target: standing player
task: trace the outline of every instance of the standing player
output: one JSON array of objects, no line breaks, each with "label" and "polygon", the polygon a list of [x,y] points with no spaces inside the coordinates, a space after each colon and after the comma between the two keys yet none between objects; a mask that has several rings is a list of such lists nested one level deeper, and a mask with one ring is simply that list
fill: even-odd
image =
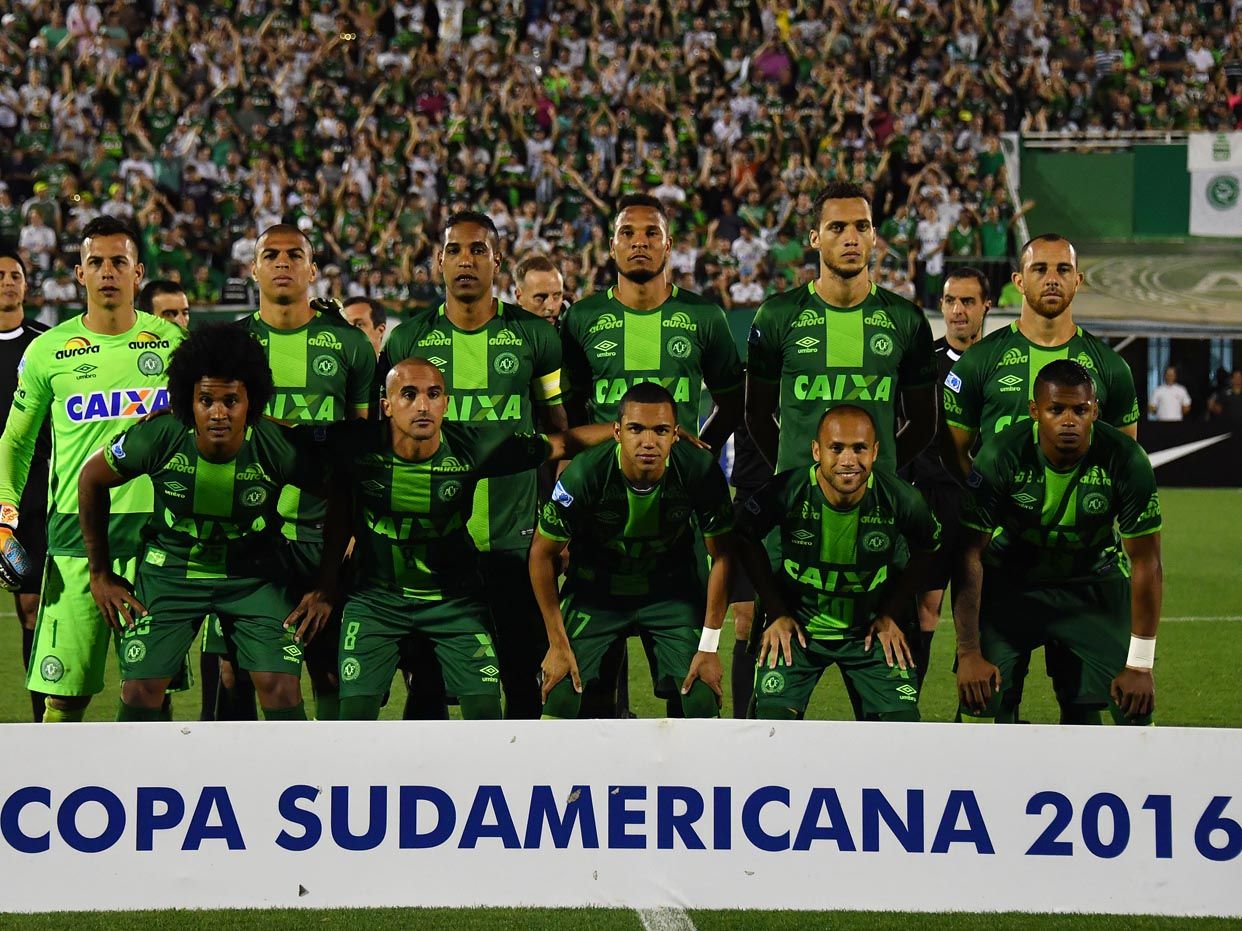
[{"label": "standing player", "polygon": [[[260,292],[259,309],[242,323],[265,349],[276,386],[266,413],[274,419],[289,424],[311,423],[320,425],[368,415],[376,362],[371,344],[363,334],[340,319],[313,309],[310,304],[310,286],[317,276],[309,240],[295,225],[279,224],[266,229],[258,238],[252,272]],[[290,548],[292,570],[303,592],[312,588],[319,568],[323,542],[324,500],[289,486],[281,493],[280,510]],[[338,691],[335,629],[329,629],[307,649],[305,658],[316,701],[316,719],[333,721],[338,715]]]},{"label": "standing player", "polygon": [[698,435],[702,386],[706,385],[716,409],[702,426],[702,441],[718,452],[742,418],[743,369],[722,308],[697,295],[672,286],[666,269],[670,245],[667,218],[661,201],[648,195],[634,194],[621,198],[609,250],[619,273],[616,286],[577,302],[567,312],[561,335],[564,348],[566,406],[572,422],[614,423],[620,399],[633,384],[655,380],[671,392],[677,405],[677,423],[684,431]]},{"label": "standing player", "polygon": [[[445,278],[446,302],[435,310],[425,310],[393,330],[385,358],[395,362],[414,357],[427,358],[442,370],[450,393],[446,416],[450,421],[499,423],[513,433],[560,432],[567,428],[561,397],[561,351],[555,330],[535,315],[493,297],[493,284],[500,267],[499,238],[492,220],[484,214],[463,211],[447,219],[437,259]],[[494,629],[508,717],[528,719],[540,717],[537,675],[545,648],[539,608],[531,589],[527,560],[536,514],[536,473],[532,470],[497,479],[486,479],[477,483],[469,528],[480,557]]]},{"label": "standing player", "polygon": [[[14,597],[17,617],[22,629],[22,652],[23,668],[28,670],[39,606],[39,594],[46,554],[46,526],[48,475],[48,460],[51,454],[50,436],[46,421],[39,433],[20,507],[29,520],[22,536],[30,567]],[[0,408],[6,421],[13,404],[18,378],[19,363],[26,349],[37,335],[48,330],[43,324],[25,319],[24,306],[27,283],[24,263],[18,253],[7,248],[0,251]],[[30,691],[33,721],[41,722],[44,712],[44,696],[36,691]]]},{"label": "standing player", "polygon": [[[758,309],[750,334],[746,396],[746,424],[761,452],[778,472],[803,466],[822,413],[834,404],[847,402],[865,409],[875,419],[881,464],[892,469],[909,461],[934,437],[936,424],[935,367],[930,326],[919,308],[903,298],[877,286],[870,279],[869,264],[876,240],[870,205],[861,188],[850,183],[833,181],[821,193],[816,208],[817,227],[810,232],[810,245],[820,253],[820,276],[813,283],[769,298]],[[899,435],[894,428],[898,401],[908,420]]]},{"label": "standing player", "polygon": [[188,332],[190,323],[190,307],[188,298],[182,286],[173,280],[158,279],[149,282],[143,286],[138,298],[138,309],[166,320],[178,326],[183,330]]},{"label": "standing player", "polygon": [[[933,444],[920,453],[910,465],[907,476],[923,494],[941,526],[941,546],[923,581],[925,588],[919,596],[918,608],[919,630],[917,643],[913,645],[915,664],[921,686],[928,672],[931,643],[939,620],[944,597],[953,569],[952,560],[956,557],[962,489],[960,484],[941,459],[942,444]],[[946,329],[945,335],[934,342],[933,347],[938,365],[940,391],[949,372],[964,352],[981,338],[985,318],[990,306],[986,277],[976,268],[965,266],[956,266],[949,271],[944,284],[940,306]]]},{"label": "standing player", "polygon": [[[0,442],[0,535],[18,531],[19,507],[39,433],[50,414],[53,448],[50,472],[47,562],[27,686],[48,695],[44,722],[81,721],[91,697],[102,689],[111,631],[91,597],[86,552],[78,524],[77,477],[84,461],[114,435],[120,421],[138,418],[166,406],[165,370],[170,352],[185,336],[178,327],[134,309],[134,296],[143,273],[137,235],[121,221],[106,216],[93,219],[84,229],[77,280],[86,290],[86,312],[40,334],[29,346],[22,361],[13,405]],[[108,532],[114,571],[123,578],[132,578],[140,531],[152,509],[152,484],[143,478],[114,493]]]},{"label": "standing player", "polygon": [[519,262],[514,272],[517,304],[525,310],[546,320],[554,326],[559,327],[562,312],[564,308],[564,285],[563,276],[553,261],[544,255],[531,255]]},{"label": "standing player", "polygon": [[[688,434],[700,433],[702,389],[705,384],[715,407],[701,427],[701,440],[718,453],[742,419],[744,371],[722,308],[699,296],[672,285],[668,267],[670,241],[664,204],[650,195],[632,194],[620,198],[609,249],[619,275],[615,286],[573,304],[560,330],[564,349],[566,406],[571,422],[615,423],[620,399],[632,385],[654,380],[670,391],[677,406],[677,425]],[[588,706],[609,704],[613,669],[617,668],[623,688],[618,713],[626,716],[628,677],[623,652],[609,656],[599,687],[607,692],[588,695]],[[675,683],[659,683],[660,694],[674,702],[676,697]]]},{"label": "standing player", "polygon": [[[550,500],[543,506],[530,557],[530,573],[547,629],[549,648],[543,664],[544,718],[577,718],[584,684],[598,678],[603,658],[616,640],[644,630],[653,643],[657,676],[679,683],[685,717],[719,716],[722,671],[718,651],[733,562],[732,510],[727,483],[711,452],[677,440],[677,409],[672,395],[658,384],[640,383],[629,389],[619,403],[611,442],[578,457],[562,474]],[[705,594],[691,583],[697,576],[695,538],[701,536],[713,563]],[[573,553],[564,590],[558,595],[556,581],[563,549],[572,540]]]},{"label": "standing player", "polygon": [[[339,483],[352,490],[352,524],[355,541],[353,588],[344,607],[340,650],[341,716],[346,719],[375,719],[391,683],[401,650],[413,639],[430,640],[442,668],[446,686],[459,700],[464,718],[499,718],[502,711],[496,654],[487,627],[487,604],[478,594],[484,585],[467,528],[479,479],[530,470],[545,462],[568,457],[609,437],[609,428],[598,425],[547,435],[516,433],[501,424],[450,422],[445,416],[452,399],[441,370],[423,358],[401,361],[388,373],[380,423],[343,424],[326,432]],[[344,550],[346,533],[325,543],[325,565],[335,564]]]},{"label": "standing player", "polygon": [[[182,667],[204,615],[219,616],[231,654],[255,682],[266,720],[306,720],[300,690],[302,643],[312,638],[328,612],[322,601],[310,613],[298,612],[301,626],[288,630],[294,605],[287,590],[277,507],[281,487],[288,483],[317,490],[324,484],[321,470],[294,446],[292,431],[261,417],[273,385],[264,352],[246,332],[225,324],[199,330],[174,351],[168,367],[171,416],[154,416],[127,429],[85,463],[79,478],[80,523],[90,562],[92,592],[101,613],[120,632],[121,696],[117,721],[157,721],[165,689]],[[154,482],[156,506],[143,532],[144,543],[133,589],[111,570],[108,534],[108,491],[144,475]]]},{"label": "standing player", "polygon": [[1012,423],[982,447],[969,478],[970,493],[963,516],[962,591],[955,596],[960,712],[965,720],[999,720],[1001,693],[1018,658],[1045,644],[1058,643],[1071,662],[1060,660],[1049,668],[1064,724],[1100,723],[1099,710],[1108,705],[1116,723],[1148,724],[1154,707],[1153,664],[1162,593],[1160,545],[1161,513],[1153,469],[1140,445],[1124,433],[1098,419],[1099,407],[1090,371],[1074,360],[1053,360],[1037,373],[1028,410],[1036,424]]},{"label": "standing player", "polygon": [[[827,667],[835,663],[858,696],[855,713],[858,718],[917,722],[919,689],[908,644],[895,619],[913,597],[932,553],[939,546],[939,527],[920,494],[883,464],[873,415],[856,405],[837,405],[822,414],[810,452],[815,464],[784,471],[739,510],[739,532],[744,536],[744,558],[762,602],[772,621],[764,632],[758,658],[755,705],[758,718],[801,719],[816,685]],[[779,577],[775,575],[761,541],[775,528],[779,538]],[[903,543],[913,554],[908,564],[894,576],[888,574]]]},{"label": "standing player", "polygon": [[963,479],[970,473],[971,452],[980,437],[984,446],[1010,424],[1027,419],[1036,374],[1052,360],[1073,359],[1093,373],[1101,419],[1136,439],[1139,411],[1132,373],[1124,360],[1100,340],[1074,324],[1071,304],[1084,276],[1078,271],[1076,252],[1071,242],[1058,234],[1046,234],[1030,240],[1020,252],[1020,270],[1011,277],[1023,295],[1020,317],[1014,323],[985,337],[957,362],[945,380],[943,399],[944,418],[953,444],[952,455],[946,456],[946,464]]}]

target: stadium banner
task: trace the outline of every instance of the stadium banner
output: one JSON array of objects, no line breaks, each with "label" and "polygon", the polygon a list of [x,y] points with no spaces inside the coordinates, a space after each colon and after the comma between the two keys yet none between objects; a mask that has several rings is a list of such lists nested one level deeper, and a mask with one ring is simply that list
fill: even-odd
[{"label": "stadium banner", "polygon": [[576,906],[1069,912],[1242,916],[1242,800],[1234,797],[1242,767],[1242,731],[1214,729],[649,720],[618,722],[486,722],[0,726],[0,910],[24,911],[305,906]]},{"label": "stadium banner", "polygon": [[1192,235],[1242,237],[1242,132],[1229,133],[1193,133],[1188,136],[1187,167],[1191,174],[1191,200],[1189,230]]}]

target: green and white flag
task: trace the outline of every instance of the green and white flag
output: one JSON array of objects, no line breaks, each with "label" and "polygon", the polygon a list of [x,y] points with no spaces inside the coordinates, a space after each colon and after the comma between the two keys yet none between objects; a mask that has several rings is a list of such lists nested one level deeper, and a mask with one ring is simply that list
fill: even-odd
[{"label": "green and white flag", "polygon": [[1193,133],[1189,135],[1188,161],[1191,183],[1189,231],[1192,235],[1242,237],[1242,133]]}]

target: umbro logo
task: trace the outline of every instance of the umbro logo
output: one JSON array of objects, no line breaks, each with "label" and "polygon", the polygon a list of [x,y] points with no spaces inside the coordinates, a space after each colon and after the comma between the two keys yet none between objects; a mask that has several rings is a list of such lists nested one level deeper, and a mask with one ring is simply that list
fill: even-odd
[{"label": "umbro logo", "polygon": [[1035,504],[1038,499],[1027,492],[1020,492],[1012,496],[1014,501],[1025,507],[1029,507]]},{"label": "umbro logo", "polygon": [[443,369],[448,364],[446,360],[437,356],[431,356],[427,360],[438,368]]},{"label": "umbro logo", "polygon": [[796,341],[795,345],[801,347],[799,353],[806,353],[814,351],[821,341],[818,338],[807,336]]},{"label": "umbro logo", "polygon": [[618,346],[618,344],[610,340],[606,339],[597,344],[594,348],[598,351],[608,353],[613,352]]},{"label": "umbro logo", "polygon": [[795,542],[801,544],[808,544],[813,540],[815,535],[811,532],[804,529],[795,530],[791,535],[791,539]]},{"label": "umbro logo", "polygon": [[1011,374],[998,379],[998,383],[1001,387],[1001,392],[1009,392],[1021,390],[1024,383],[1024,378]]}]

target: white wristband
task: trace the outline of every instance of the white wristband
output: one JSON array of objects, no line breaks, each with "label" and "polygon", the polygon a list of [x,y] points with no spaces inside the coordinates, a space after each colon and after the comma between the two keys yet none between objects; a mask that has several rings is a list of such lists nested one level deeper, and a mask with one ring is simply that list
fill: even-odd
[{"label": "white wristband", "polygon": [[698,649],[702,652],[717,653],[721,634],[721,629],[712,629],[704,627],[702,631]]},{"label": "white wristband", "polygon": [[1152,669],[1154,665],[1156,638],[1147,639],[1131,635],[1130,646],[1126,666],[1130,668],[1148,670]]}]

